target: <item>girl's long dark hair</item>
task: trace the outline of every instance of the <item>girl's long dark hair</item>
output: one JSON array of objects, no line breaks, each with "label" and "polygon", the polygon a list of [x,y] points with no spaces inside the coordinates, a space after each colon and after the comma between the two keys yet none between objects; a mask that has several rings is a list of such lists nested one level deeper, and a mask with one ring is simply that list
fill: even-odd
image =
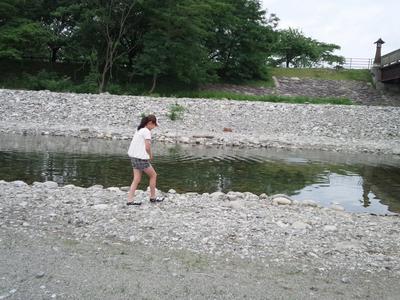
[{"label": "girl's long dark hair", "polygon": [[137,130],[139,130],[143,128],[150,122],[154,123],[157,127],[158,125],[156,116],[151,114],[152,115],[150,115],[143,117],[138,127],[137,126]]},{"label": "girl's long dark hair", "polygon": [[145,127],[149,121],[149,120],[148,116],[144,116],[146,117],[143,117],[138,127],[137,126],[137,130],[139,130]]}]

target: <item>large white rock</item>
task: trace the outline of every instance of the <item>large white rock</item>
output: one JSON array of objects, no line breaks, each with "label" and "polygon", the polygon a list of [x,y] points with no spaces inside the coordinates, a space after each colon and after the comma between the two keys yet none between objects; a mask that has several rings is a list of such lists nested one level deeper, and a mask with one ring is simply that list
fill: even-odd
[{"label": "large white rock", "polygon": [[29,185],[23,181],[17,180],[18,181],[13,181],[12,184],[16,187],[24,187]]},{"label": "large white rock", "polygon": [[182,136],[184,137],[180,137],[179,141],[182,143],[190,143],[190,138],[188,137]]},{"label": "large white rock", "polygon": [[337,231],[337,227],[333,225],[327,225],[323,227],[323,230],[327,232],[332,231]]},{"label": "large white rock", "polygon": [[304,200],[300,202],[301,204],[301,205],[305,206],[318,207],[318,203],[313,200]]},{"label": "large white rock", "polygon": [[242,210],[244,208],[244,204],[243,200],[233,200],[235,201],[230,201],[224,206],[229,207],[233,209],[240,210]]},{"label": "large white rock", "polygon": [[295,221],[292,225],[293,228],[296,229],[306,229],[311,227],[310,225],[305,223],[301,221]]},{"label": "large white rock", "polygon": [[69,189],[76,188],[76,186],[72,184],[69,184],[62,187],[65,189]]},{"label": "large white rock", "polygon": [[109,207],[109,205],[105,204],[97,204],[92,207],[97,210],[101,210],[108,209]]},{"label": "large white rock", "polygon": [[211,194],[210,193],[210,197],[214,199],[223,199],[225,196],[225,194],[221,192],[217,191],[219,192],[215,192]]},{"label": "large white rock", "polygon": [[58,184],[56,182],[52,181],[47,181],[43,183],[43,186],[46,188],[50,189],[54,189],[58,188]]},{"label": "large white rock", "polygon": [[340,206],[341,205],[333,204],[335,205],[331,205],[330,208],[331,209],[337,211],[345,211],[344,207]]},{"label": "large white rock", "polygon": [[292,203],[292,201],[284,197],[277,197],[272,200],[273,205],[291,205]]}]

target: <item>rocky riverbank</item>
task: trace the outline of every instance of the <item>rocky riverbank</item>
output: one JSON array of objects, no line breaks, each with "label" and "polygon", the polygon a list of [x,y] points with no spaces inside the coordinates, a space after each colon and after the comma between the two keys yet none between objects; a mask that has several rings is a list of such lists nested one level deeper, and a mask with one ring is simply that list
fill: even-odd
[{"label": "rocky riverbank", "polygon": [[[360,106],[275,104],[271,103],[219,100],[158,98],[125,96],[51,93],[47,91],[28,91],[0,90],[0,132],[34,135],[72,136],[84,138],[123,139],[130,139],[140,119],[142,114],[155,113],[160,120],[161,125],[154,133],[154,138],[159,141],[209,145],[220,145],[246,147],[265,147],[303,149],[315,149],[336,151],[380,153],[400,155],[400,107]],[[185,108],[181,119],[173,121],[167,116],[171,113],[172,106],[177,104]]]},{"label": "rocky riverbank", "polygon": [[[257,196],[250,193],[177,194],[172,190],[164,194],[166,198],[164,203],[154,205],[147,202],[147,193],[138,190],[136,197],[144,201],[140,207],[125,206],[126,188],[106,188],[96,186],[86,189],[70,185],[59,188],[56,182],[35,183],[30,186],[21,181],[9,182],[0,181],[0,220],[2,252],[17,246],[17,242],[12,243],[6,235],[12,232],[16,236],[24,236],[34,240],[46,240],[47,235],[65,241],[69,245],[100,242],[109,245],[116,243],[151,249],[165,249],[158,253],[159,269],[167,276],[179,277],[179,273],[169,272],[163,268],[171,259],[168,253],[175,251],[186,251],[194,260],[190,260],[187,271],[201,273],[203,268],[211,271],[213,263],[219,266],[221,260],[228,265],[246,261],[260,272],[260,278],[270,273],[264,269],[271,265],[272,270],[292,268],[291,272],[300,276],[309,284],[312,277],[318,282],[324,278],[332,289],[326,298],[335,298],[338,290],[348,289],[343,295],[364,297],[372,291],[366,289],[360,293],[359,289],[351,290],[361,276],[374,278],[373,286],[380,286],[385,279],[389,283],[400,278],[400,220],[398,216],[377,216],[345,213],[340,207],[322,208],[311,201],[297,203],[282,197]],[[1,285],[3,291],[21,291],[27,283],[23,278],[22,270],[5,263]],[[318,297],[321,285],[317,283],[304,289],[289,281],[284,284],[289,294],[295,289],[298,298]],[[33,277],[40,278],[46,275],[50,286],[59,277],[50,270],[43,273],[40,268],[31,271]],[[260,299],[263,287],[259,286],[258,292],[248,293]],[[378,294],[387,296],[394,295],[395,287],[392,294],[389,290]],[[66,291],[68,287],[58,286],[57,290]],[[30,257],[36,266],[38,258]],[[50,248],[49,255],[58,252]],[[279,293],[270,298],[280,299]],[[20,255],[17,248],[14,255]],[[101,246],[98,251],[104,252]]]},{"label": "rocky riverbank", "polygon": [[[11,182],[0,181],[0,299],[83,299],[97,298],[118,299],[146,298],[217,299],[248,298],[253,299],[353,299],[396,299],[400,291],[398,284],[400,277],[400,216],[377,216],[344,212],[341,207],[322,208],[311,201],[299,203],[283,197],[258,196],[250,193],[177,194],[172,190],[165,194],[166,202],[154,205],[147,202],[147,194],[139,190],[136,197],[144,201],[140,207],[126,206],[127,188],[93,186],[87,189],[69,185],[60,188],[55,182],[27,184],[21,181]],[[0,132],[10,134],[66,136],[86,139],[129,140],[142,114],[154,113],[159,117],[161,125],[153,134],[156,141],[175,143],[246,147],[298,148],[400,155],[399,123],[400,108],[386,107],[278,104],[221,100],[184,99],[54,93],[46,92],[0,90]],[[182,120],[172,121],[168,116],[175,103],[185,107]]]}]

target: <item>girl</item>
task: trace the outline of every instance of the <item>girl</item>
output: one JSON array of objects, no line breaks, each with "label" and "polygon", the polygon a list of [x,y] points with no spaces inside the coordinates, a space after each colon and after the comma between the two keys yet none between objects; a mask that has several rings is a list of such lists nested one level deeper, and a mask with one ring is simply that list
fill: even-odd
[{"label": "girl", "polygon": [[156,117],[153,115],[148,115],[142,119],[132,140],[128,152],[128,154],[131,159],[133,170],[133,181],[130,187],[127,205],[139,205],[142,203],[134,201],[135,192],[141,180],[143,170],[149,176],[150,196],[150,202],[161,202],[165,199],[161,197],[156,197],[155,193],[156,187],[156,182],[157,174],[150,163],[153,158],[153,155],[151,149],[151,130],[158,126]]}]

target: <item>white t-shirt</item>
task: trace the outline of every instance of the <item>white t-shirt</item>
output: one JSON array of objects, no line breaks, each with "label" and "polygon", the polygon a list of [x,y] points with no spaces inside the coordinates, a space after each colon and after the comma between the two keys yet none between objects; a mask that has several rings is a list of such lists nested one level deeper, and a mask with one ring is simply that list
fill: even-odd
[{"label": "white t-shirt", "polygon": [[130,144],[130,146],[128,151],[128,155],[131,157],[142,159],[150,159],[149,155],[146,150],[145,147],[145,140],[151,140],[151,133],[149,129],[145,127],[137,131],[136,132]]}]

